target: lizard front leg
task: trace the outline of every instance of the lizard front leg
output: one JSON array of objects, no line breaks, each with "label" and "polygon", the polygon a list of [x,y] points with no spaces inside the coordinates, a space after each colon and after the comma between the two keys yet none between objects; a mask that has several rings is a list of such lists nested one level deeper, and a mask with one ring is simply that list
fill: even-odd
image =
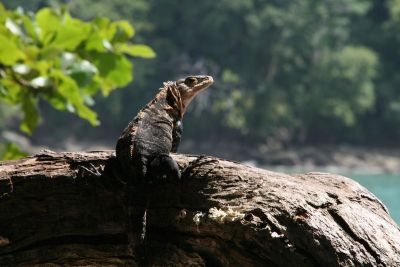
[{"label": "lizard front leg", "polygon": [[176,153],[178,149],[178,147],[180,143],[183,131],[183,124],[181,120],[177,120],[174,124],[172,135],[172,145],[171,152]]},{"label": "lizard front leg", "polygon": [[163,154],[158,156],[157,156],[152,160],[148,166],[148,171],[146,175],[146,182],[150,183],[155,182],[159,180],[180,180],[181,176],[181,173],[179,167],[177,163],[170,155]]}]

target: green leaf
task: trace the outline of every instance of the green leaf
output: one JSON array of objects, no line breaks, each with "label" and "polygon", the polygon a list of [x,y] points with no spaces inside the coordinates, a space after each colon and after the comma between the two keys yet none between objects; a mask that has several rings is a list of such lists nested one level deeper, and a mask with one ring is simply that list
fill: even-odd
[{"label": "green leaf", "polygon": [[55,38],[51,45],[62,49],[73,50],[84,40],[86,39],[90,28],[87,24],[77,19],[73,19],[68,16],[65,20],[61,27],[57,31],[57,33]]},{"label": "green leaf", "polygon": [[4,36],[0,35],[0,62],[6,65],[12,65],[18,61],[19,60],[24,59],[25,55],[24,54],[17,46],[14,42]]},{"label": "green leaf", "polygon": [[11,18],[7,18],[6,21],[5,25],[8,30],[15,35],[20,36],[24,35],[23,34],[20,28]]},{"label": "green leaf", "polygon": [[45,46],[41,51],[41,58],[50,62],[53,60],[58,58],[61,51],[62,50],[57,47],[53,46]]},{"label": "green leaf", "polygon": [[7,78],[0,79],[0,82],[3,87],[5,90],[6,91],[1,98],[1,99],[7,103],[15,105],[20,103],[20,95],[21,89],[20,85],[10,78],[7,77]]},{"label": "green leaf", "polygon": [[97,17],[93,20],[92,24],[97,26],[97,30],[104,29],[108,28],[108,26],[110,23],[110,19],[106,17]]},{"label": "green leaf", "polygon": [[94,65],[90,62],[86,60],[82,60],[72,65],[71,70],[73,72],[82,72],[89,73],[93,74],[98,73],[98,70],[95,65]]},{"label": "green leaf", "polygon": [[83,104],[81,104],[76,106],[78,116],[89,121],[92,125],[92,126],[96,126],[100,125],[100,123],[97,119],[97,114],[92,110],[88,107]]},{"label": "green leaf", "polygon": [[0,85],[0,97],[3,97],[7,95],[7,91],[1,83]]},{"label": "green leaf", "polygon": [[95,102],[95,100],[89,95],[84,95],[84,103],[89,106],[94,106]]},{"label": "green leaf", "polygon": [[129,38],[133,37],[135,33],[133,26],[127,21],[126,20],[122,20],[122,21],[113,22],[113,24],[117,26],[119,28],[123,30],[124,32],[128,37]]},{"label": "green leaf", "polygon": [[28,16],[24,15],[23,17],[22,15],[22,21],[26,32],[31,38],[38,39],[38,28]]},{"label": "green leaf", "polygon": [[22,110],[24,114],[24,118],[20,126],[20,129],[24,132],[28,134],[32,134],[33,131],[37,126],[39,122],[39,112],[37,106],[37,101],[31,96],[27,94],[24,94],[22,98]]},{"label": "green leaf", "polygon": [[58,82],[57,90],[60,94],[62,96],[68,101],[75,105],[76,105],[83,102],[83,100],[80,94],[78,85],[77,84],[71,77],[65,75],[62,71],[58,70],[56,70],[51,73],[51,77],[52,77],[58,80],[57,82]]},{"label": "green leaf", "polygon": [[77,82],[80,88],[81,88],[85,87],[91,83],[93,77],[98,71],[96,67],[88,61],[87,60],[83,60],[73,64],[66,72],[69,75]]},{"label": "green leaf", "polygon": [[132,79],[132,66],[131,62],[121,55],[117,55],[110,53],[93,53],[93,62],[97,67],[99,71],[99,75],[103,82],[106,82],[107,89],[102,92],[107,95],[112,87],[121,86],[126,86]]},{"label": "green leaf", "polygon": [[115,28],[115,33],[113,35],[113,39],[112,37],[113,42],[125,42],[135,34],[134,28],[132,26],[128,21],[122,20],[124,21],[118,21],[111,23],[111,27],[114,28]]},{"label": "green leaf", "polygon": [[97,114],[88,107],[84,105],[84,98],[81,96],[79,88],[75,80],[70,77],[65,75],[62,71],[54,71],[51,75],[59,80],[58,91],[62,97],[63,97],[71,104],[73,108],[73,112],[77,112],[78,116],[89,121],[93,126],[99,125],[99,121],[97,119]]},{"label": "green leaf", "polygon": [[122,45],[118,46],[118,51],[124,53],[128,54],[132,56],[146,58],[154,58],[156,55],[153,49],[150,47],[146,45],[138,45],[120,44]]},{"label": "green leaf", "polygon": [[61,54],[61,65],[62,69],[67,69],[72,66],[77,59],[76,60],[76,55],[72,53],[69,52],[65,52]]},{"label": "green leaf", "polygon": [[81,60],[72,53],[63,53],[61,59],[61,64],[62,68],[66,74],[73,78],[78,84],[79,88],[85,87],[91,83],[93,77],[98,71],[95,65],[87,60]]},{"label": "green leaf", "polygon": [[60,17],[52,10],[49,8],[44,8],[40,10],[39,10],[36,15],[36,21],[38,25],[40,28],[40,41],[41,41],[45,44],[46,44],[52,40],[54,36],[54,33],[62,26]]},{"label": "green leaf", "polygon": [[105,40],[102,35],[98,32],[94,32],[96,33],[91,34],[86,43],[85,49],[91,51],[105,52],[106,50],[105,46],[104,45],[104,40]]},{"label": "green leaf", "polygon": [[30,85],[34,87],[35,88],[46,87],[50,85],[51,83],[49,77],[39,76],[30,81]]},{"label": "green leaf", "polygon": [[59,92],[52,90],[50,93],[43,95],[43,98],[52,105],[55,109],[60,110],[65,110],[67,104],[65,99]]},{"label": "green leaf", "polygon": [[40,10],[36,14],[35,18],[37,23],[41,30],[42,31],[49,32],[53,32],[57,30],[61,25],[61,21],[59,16],[50,8],[44,8]]},{"label": "green leaf", "polygon": [[28,74],[31,70],[32,69],[28,66],[24,64],[17,64],[12,67],[12,68],[14,72],[22,75]]},{"label": "green leaf", "polygon": [[0,155],[0,159],[3,160],[13,160],[28,156],[28,154],[22,151],[16,144],[12,143],[8,143],[6,144],[5,144]]},{"label": "green leaf", "polygon": [[[26,60],[33,61],[34,61],[36,60],[39,53],[39,48],[37,46],[31,45],[26,45],[24,48],[24,52],[26,55]],[[35,63],[37,62],[33,62]]]},{"label": "green leaf", "polygon": [[6,11],[2,3],[0,3],[0,14],[1,16],[4,15],[4,14]]}]

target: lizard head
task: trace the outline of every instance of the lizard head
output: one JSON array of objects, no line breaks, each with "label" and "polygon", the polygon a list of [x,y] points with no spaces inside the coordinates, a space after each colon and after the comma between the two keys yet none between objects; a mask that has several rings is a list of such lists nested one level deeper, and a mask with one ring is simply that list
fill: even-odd
[{"label": "lizard head", "polygon": [[178,89],[181,96],[182,104],[182,115],[185,112],[188,106],[195,96],[199,93],[207,88],[212,84],[213,84],[213,79],[211,76],[201,75],[196,75],[194,76],[189,76],[183,79],[176,81],[176,85]]}]

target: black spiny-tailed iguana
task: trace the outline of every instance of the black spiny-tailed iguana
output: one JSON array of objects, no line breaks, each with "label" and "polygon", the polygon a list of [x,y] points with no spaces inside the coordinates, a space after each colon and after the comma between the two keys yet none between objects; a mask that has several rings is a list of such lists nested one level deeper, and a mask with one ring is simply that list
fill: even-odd
[{"label": "black spiny-tailed iguana", "polygon": [[124,171],[124,173],[129,175],[129,179],[146,183],[150,181],[161,177],[165,177],[169,179],[180,179],[181,174],[177,164],[169,155],[170,152],[176,152],[180,142],[182,131],[182,118],[188,106],[195,96],[213,83],[213,78],[210,76],[199,75],[197,76],[192,76],[172,82],[165,82],[163,87],[152,101],[147,104],[129,124],[118,140],[116,147],[116,157]]}]

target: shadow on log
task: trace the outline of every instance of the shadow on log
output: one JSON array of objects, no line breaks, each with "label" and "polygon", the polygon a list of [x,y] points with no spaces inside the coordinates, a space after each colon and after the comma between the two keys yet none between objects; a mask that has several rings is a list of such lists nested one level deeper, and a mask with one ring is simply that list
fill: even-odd
[{"label": "shadow on log", "polygon": [[[147,214],[147,233],[145,247],[148,263],[153,266],[365,266],[400,266],[400,229],[390,217],[384,205],[373,195],[357,183],[345,177],[323,173],[311,173],[300,175],[289,175],[267,171],[224,160],[219,160],[198,165],[191,171],[190,177],[177,184],[164,183],[153,187],[148,193],[150,202]],[[130,247],[128,233],[130,228],[127,213],[127,190],[123,180],[118,178],[113,151],[103,151],[71,153],[58,153],[45,151],[35,156],[16,161],[0,162],[0,266],[28,266],[49,264],[81,266],[138,266],[139,256]],[[177,154],[173,156],[182,168],[197,157]],[[131,209],[142,210],[139,201],[132,203]],[[135,194],[139,195],[144,193],[137,189]]]}]

